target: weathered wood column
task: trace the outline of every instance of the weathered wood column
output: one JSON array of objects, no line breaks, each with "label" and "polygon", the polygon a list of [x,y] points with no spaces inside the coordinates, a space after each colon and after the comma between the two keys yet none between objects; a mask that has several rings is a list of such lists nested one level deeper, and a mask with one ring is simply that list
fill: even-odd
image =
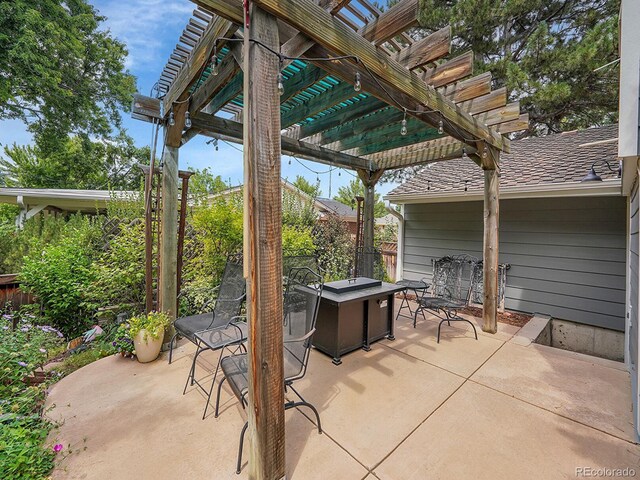
[{"label": "weathered wood column", "polygon": [[[372,171],[358,170],[359,176],[365,187],[364,204],[363,252],[371,252],[374,246],[375,212],[375,185],[385,170],[380,170]],[[362,275],[366,277],[372,277],[374,273],[373,255],[363,255]]]},{"label": "weathered wood column", "polygon": [[[166,125],[164,152],[162,158],[162,171],[161,194],[162,206],[160,247],[160,269],[158,283],[158,310],[166,313],[174,320],[176,316],[177,292],[177,273],[178,207],[178,190],[179,150],[184,122],[184,113],[187,107],[186,103],[174,104],[174,113],[175,125]],[[173,334],[173,328],[166,330],[163,343],[168,342]]]},{"label": "weathered wood column", "polygon": [[259,480],[281,480],[285,475],[285,447],[282,300],[281,179],[280,99],[277,87],[279,59],[263,47],[249,40],[257,40],[277,51],[279,47],[278,27],[275,18],[251,4],[248,34],[245,28],[244,57],[244,111],[245,213],[245,256],[247,279],[247,309],[249,324],[249,383],[248,402],[249,446],[249,478]]},{"label": "weathered wood column", "polygon": [[497,328],[498,285],[499,239],[499,175],[496,167],[499,163],[499,151],[494,150],[485,154],[492,156],[492,168],[484,168],[484,235],[483,258],[483,283],[484,287],[483,308],[483,331],[496,334]]}]

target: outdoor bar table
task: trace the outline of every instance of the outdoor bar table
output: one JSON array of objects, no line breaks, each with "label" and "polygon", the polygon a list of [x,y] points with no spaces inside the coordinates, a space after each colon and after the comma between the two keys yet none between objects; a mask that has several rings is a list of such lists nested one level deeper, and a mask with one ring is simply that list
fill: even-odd
[{"label": "outdoor bar table", "polygon": [[394,340],[394,297],[397,292],[403,291],[406,287],[363,277],[327,283],[324,287],[321,298],[316,325],[316,330],[312,342],[314,347],[320,351],[331,356],[335,365],[340,365],[342,355],[360,348],[369,351],[371,343],[385,337]]}]

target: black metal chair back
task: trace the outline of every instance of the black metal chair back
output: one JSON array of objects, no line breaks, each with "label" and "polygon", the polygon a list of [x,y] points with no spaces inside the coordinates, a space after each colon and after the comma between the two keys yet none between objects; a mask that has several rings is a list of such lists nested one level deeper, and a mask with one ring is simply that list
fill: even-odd
[{"label": "black metal chair back", "polygon": [[213,312],[213,322],[209,328],[214,328],[227,325],[231,319],[239,314],[245,296],[246,288],[246,282],[243,275],[243,254],[235,254],[228,256]]},{"label": "black metal chair back", "polygon": [[306,372],[311,346],[311,340],[314,332],[323,286],[322,276],[306,267],[291,268],[288,277],[287,287],[284,296],[284,325],[288,326],[284,330],[284,374],[286,383],[302,378]]}]

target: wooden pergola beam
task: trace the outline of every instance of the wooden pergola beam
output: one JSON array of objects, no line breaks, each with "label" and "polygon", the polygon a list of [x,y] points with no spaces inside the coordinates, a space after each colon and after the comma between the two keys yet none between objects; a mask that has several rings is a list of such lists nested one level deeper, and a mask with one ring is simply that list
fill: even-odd
[{"label": "wooden pergola beam", "polygon": [[[331,165],[338,165],[344,168],[354,169],[358,168],[367,170],[372,169],[376,169],[375,162],[338,152],[322,147],[283,136],[281,138],[281,147],[283,152],[303,158],[310,159],[323,163]],[[243,143],[243,124],[232,120],[225,119],[207,114],[201,113],[194,116],[193,121],[193,127],[202,131],[210,133],[217,137],[221,137],[237,143]]]},{"label": "wooden pergola beam", "polygon": [[387,169],[395,169],[426,164],[445,160],[460,159],[465,153],[472,149],[459,141],[448,143],[444,143],[438,144],[437,141],[425,142],[432,145],[420,150],[393,155],[380,158],[378,162],[381,168]]},{"label": "wooden pergola beam", "polygon": [[361,28],[358,33],[365,39],[379,45],[403,32],[409,28],[418,25],[417,17],[418,11],[418,0],[402,0],[373,20]]},{"label": "wooden pergola beam", "polygon": [[190,103],[189,110],[191,115],[202,110],[210,101],[210,100],[220,92],[238,72],[240,68],[235,56],[231,51],[240,49],[240,45],[236,43],[230,45],[231,50],[222,60],[218,66],[218,74],[214,76],[211,72],[203,83],[193,93]]},{"label": "wooden pergola beam", "polygon": [[178,73],[176,78],[171,85],[163,100],[164,111],[166,116],[175,102],[182,101],[189,97],[189,89],[198,79],[199,74],[211,57],[214,45],[214,39],[232,34],[238,27],[226,19],[218,16],[214,18],[201,38]]},{"label": "wooden pergola beam", "polygon": [[282,113],[282,128],[286,128],[303,121],[340,103],[350,99],[359,95],[354,89],[352,85],[343,82],[328,89],[323,93],[315,96],[304,102]]},{"label": "wooden pergola beam", "polygon": [[394,59],[407,68],[411,70],[435,61],[449,54],[451,50],[451,27],[447,26],[405,47],[401,50],[393,55]]}]

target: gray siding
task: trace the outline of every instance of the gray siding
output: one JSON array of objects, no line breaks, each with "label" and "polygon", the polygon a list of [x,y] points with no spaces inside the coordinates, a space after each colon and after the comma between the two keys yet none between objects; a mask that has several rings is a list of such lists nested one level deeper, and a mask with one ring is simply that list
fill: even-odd
[{"label": "gray siding", "polygon": [[[504,300],[506,308],[519,311],[546,313],[555,317],[624,331],[626,271],[626,199],[622,197],[573,198],[521,199],[500,201],[500,263],[510,263]],[[432,276],[432,260],[445,255],[465,253],[482,258],[483,218],[483,202],[457,202],[455,203],[405,205],[404,276],[411,279]]]}]

